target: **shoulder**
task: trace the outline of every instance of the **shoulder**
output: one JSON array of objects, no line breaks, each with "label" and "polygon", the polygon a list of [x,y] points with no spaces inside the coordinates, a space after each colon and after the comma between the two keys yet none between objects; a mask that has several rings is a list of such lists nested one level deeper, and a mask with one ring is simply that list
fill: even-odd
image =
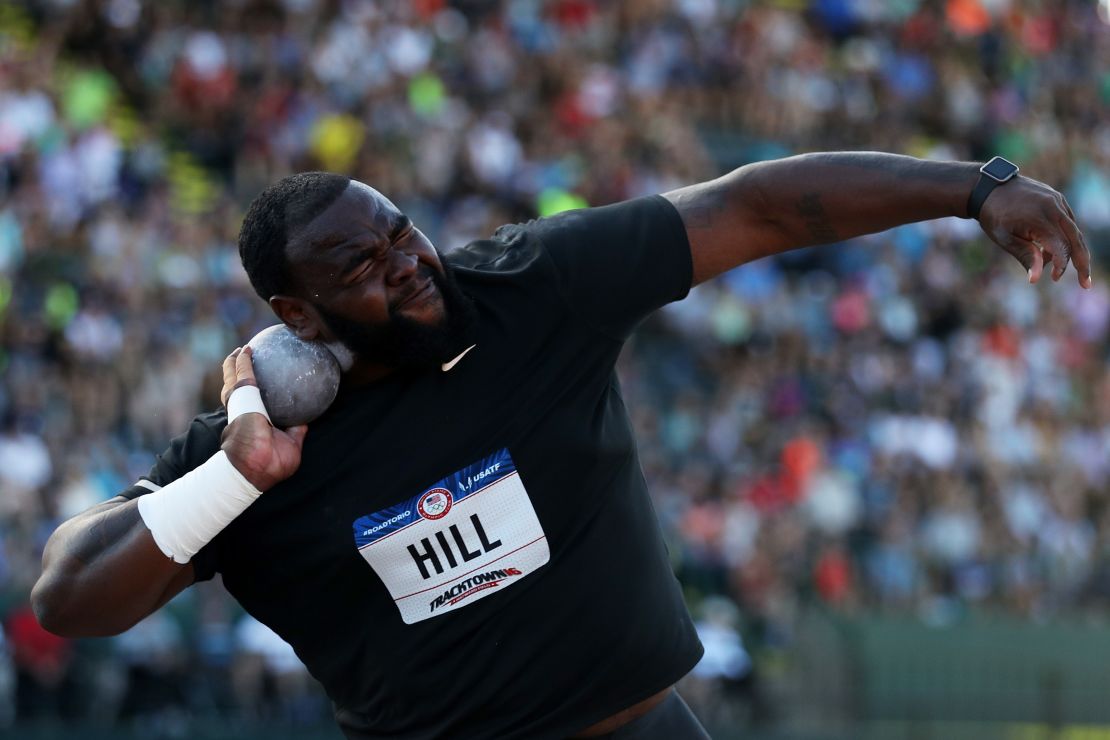
[{"label": "shoulder", "polygon": [[155,457],[155,461],[147,475],[143,476],[132,486],[121,494],[126,498],[133,498],[164,486],[194,469],[206,461],[220,449],[222,433],[227,424],[226,411],[222,409],[198,415],[193,419],[185,432],[171,440],[165,451]]},{"label": "shoulder", "polygon": [[177,439],[191,439],[202,444],[219,446],[221,436],[227,425],[227,416],[226,409],[220,409],[203,413],[193,418],[187,431]]},{"label": "shoulder", "polygon": [[572,210],[520,223],[503,225],[488,239],[477,240],[448,253],[447,258],[453,267],[465,270],[496,272],[513,272],[542,266],[552,253],[557,255],[569,249],[582,249],[590,251],[599,244],[632,244],[645,239],[665,239],[685,245],[685,231],[680,217],[672,204],[660,195],[651,195],[599,207]]},{"label": "shoulder", "polygon": [[670,239],[680,241],[684,233],[681,218],[672,204],[661,195],[649,195],[598,207],[568,211],[529,223],[528,227],[550,246],[560,243],[583,244],[616,241],[623,243],[645,239]]},{"label": "shoulder", "polygon": [[535,231],[536,220],[520,224],[510,224],[499,227],[492,237],[474,241],[462,247],[449,252],[446,257],[453,268],[466,271],[508,273],[541,267],[546,258],[544,244]]}]

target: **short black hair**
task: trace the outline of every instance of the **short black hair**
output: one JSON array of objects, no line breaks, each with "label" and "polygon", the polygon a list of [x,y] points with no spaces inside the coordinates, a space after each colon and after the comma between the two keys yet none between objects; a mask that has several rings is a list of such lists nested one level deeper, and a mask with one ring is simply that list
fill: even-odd
[{"label": "short black hair", "polygon": [[241,226],[239,236],[239,254],[253,288],[264,301],[277,294],[293,292],[288,267],[287,247],[291,233],[307,224],[326,209],[345,191],[351,180],[348,176],[325,172],[307,172],[288,176],[267,188],[251,202]]}]

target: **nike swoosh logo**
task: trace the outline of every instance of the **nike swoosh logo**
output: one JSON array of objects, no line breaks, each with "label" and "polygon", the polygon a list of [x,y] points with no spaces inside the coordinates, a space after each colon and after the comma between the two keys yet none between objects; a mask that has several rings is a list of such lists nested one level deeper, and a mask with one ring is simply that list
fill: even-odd
[{"label": "nike swoosh logo", "polygon": [[446,363],[443,363],[441,367],[443,372],[449,372],[457,363],[461,361],[466,354],[476,347],[476,344],[474,344],[464,350],[453,359]]}]

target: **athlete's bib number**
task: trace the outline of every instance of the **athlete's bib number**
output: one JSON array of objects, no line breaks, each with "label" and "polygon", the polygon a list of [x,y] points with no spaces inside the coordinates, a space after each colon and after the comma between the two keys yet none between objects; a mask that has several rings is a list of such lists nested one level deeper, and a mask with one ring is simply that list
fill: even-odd
[{"label": "athlete's bib number", "polygon": [[404,622],[410,624],[463,607],[514,584],[549,561],[549,545],[508,450],[502,450],[439,481],[413,498],[378,512],[358,518],[353,524],[356,546],[386,586],[399,609]]}]

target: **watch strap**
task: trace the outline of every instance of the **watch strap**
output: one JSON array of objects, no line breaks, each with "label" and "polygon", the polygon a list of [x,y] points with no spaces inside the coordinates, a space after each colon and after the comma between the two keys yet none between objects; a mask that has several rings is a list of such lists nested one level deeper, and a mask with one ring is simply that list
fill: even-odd
[{"label": "watch strap", "polygon": [[[967,204],[967,210],[968,218],[978,219],[983,205],[991,192],[997,187],[1013,179],[1019,171],[1018,166],[1006,159],[996,156],[980,168],[980,176],[969,196]],[[1010,167],[1010,171],[1000,177],[988,169],[998,161]]]},{"label": "watch strap", "polygon": [[978,219],[983,205],[991,192],[1002,183],[990,177],[980,173],[979,179],[971,192],[969,196],[967,207],[968,218]]}]

